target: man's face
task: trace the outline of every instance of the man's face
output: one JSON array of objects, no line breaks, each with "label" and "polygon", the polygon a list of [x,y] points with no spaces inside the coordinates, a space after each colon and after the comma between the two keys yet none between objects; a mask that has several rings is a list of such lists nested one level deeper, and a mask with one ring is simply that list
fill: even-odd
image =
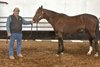
[{"label": "man's face", "polygon": [[13,11],[15,16],[19,16],[19,14],[20,10],[17,8],[15,8],[14,11]]}]

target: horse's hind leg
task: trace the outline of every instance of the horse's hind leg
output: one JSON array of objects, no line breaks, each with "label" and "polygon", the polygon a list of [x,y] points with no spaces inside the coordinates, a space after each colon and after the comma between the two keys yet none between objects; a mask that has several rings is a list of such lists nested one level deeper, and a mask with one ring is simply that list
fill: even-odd
[{"label": "horse's hind leg", "polygon": [[93,50],[93,38],[89,31],[86,29],[85,32],[86,32],[89,39],[89,45],[90,43],[89,50],[89,52],[88,50],[87,55],[91,55],[91,54]]},{"label": "horse's hind leg", "polygon": [[90,46],[89,50],[87,54],[90,55],[93,50],[93,47],[95,51],[95,55],[93,56],[98,57],[98,37],[97,37],[94,35],[92,35],[91,38],[90,40],[89,38]]},{"label": "horse's hind leg", "polygon": [[89,38],[90,45],[89,50],[87,54],[87,55],[91,55],[91,54],[94,48],[95,52],[95,55],[93,56],[98,57],[98,39],[95,35],[91,34],[88,34]]},{"label": "horse's hind leg", "polygon": [[95,55],[93,56],[98,57],[98,50],[99,52],[98,47],[98,39],[96,37],[94,40],[94,45]]},{"label": "horse's hind leg", "polygon": [[90,38],[89,41],[90,45],[89,48],[89,52],[88,50],[87,55],[91,55],[91,54],[93,50],[93,46],[92,42],[93,44],[92,40],[94,39]]}]

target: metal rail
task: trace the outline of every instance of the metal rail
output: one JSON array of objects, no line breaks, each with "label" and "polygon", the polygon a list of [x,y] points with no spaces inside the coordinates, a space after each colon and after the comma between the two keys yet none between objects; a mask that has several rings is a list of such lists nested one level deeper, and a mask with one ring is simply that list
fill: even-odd
[{"label": "metal rail", "polygon": [[[38,31],[53,31],[53,29],[51,25],[47,22],[39,22],[38,25],[35,23],[33,23],[32,30],[33,31],[37,31],[38,28]],[[7,17],[0,17],[0,31],[6,31],[6,23]],[[31,31],[31,25],[23,25],[23,31]],[[27,19],[27,21],[32,19],[32,17],[23,17],[26,21]]]}]

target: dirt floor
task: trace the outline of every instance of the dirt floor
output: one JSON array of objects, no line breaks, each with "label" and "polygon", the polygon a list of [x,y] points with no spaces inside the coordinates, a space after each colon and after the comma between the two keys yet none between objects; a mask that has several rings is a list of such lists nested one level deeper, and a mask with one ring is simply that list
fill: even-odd
[{"label": "dirt floor", "polygon": [[[45,41],[41,42],[31,41],[23,41],[22,46],[22,53],[24,57],[22,58],[17,57],[16,54],[16,49],[15,50],[15,58],[17,59],[13,60],[10,60],[8,57],[8,45],[9,47],[8,43],[7,43],[4,41],[0,41],[0,67],[100,67],[100,56],[97,58],[95,58],[93,54],[91,56],[87,56],[86,54],[88,50],[88,46],[89,46],[88,42],[80,43],[74,43],[68,42],[64,42],[65,46],[65,50],[64,55],[62,55],[58,57],[56,55],[57,49],[58,45],[57,47],[57,42],[53,42]],[[15,49],[16,47],[16,46],[15,44]]]}]

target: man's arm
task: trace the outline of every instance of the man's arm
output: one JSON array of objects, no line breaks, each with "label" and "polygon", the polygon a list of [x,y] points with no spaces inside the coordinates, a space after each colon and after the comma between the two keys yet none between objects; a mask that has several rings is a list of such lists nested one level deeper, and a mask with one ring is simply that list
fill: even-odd
[{"label": "man's arm", "polygon": [[24,25],[27,25],[32,24],[32,21],[27,21],[22,18],[22,21]]},{"label": "man's arm", "polygon": [[11,18],[10,15],[7,19],[6,26],[8,36],[11,36],[10,27]]}]

